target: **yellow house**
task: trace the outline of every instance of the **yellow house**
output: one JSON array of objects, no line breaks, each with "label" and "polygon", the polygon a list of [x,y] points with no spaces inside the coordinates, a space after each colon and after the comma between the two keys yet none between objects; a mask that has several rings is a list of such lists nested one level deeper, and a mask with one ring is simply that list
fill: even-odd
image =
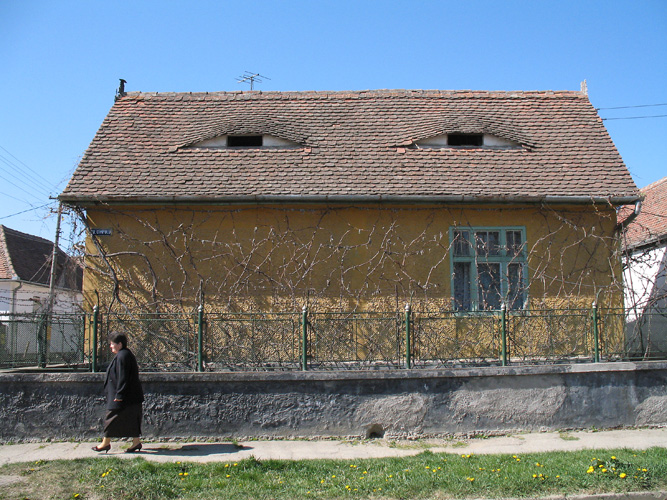
[{"label": "yellow house", "polygon": [[89,307],[98,303],[105,311],[190,311],[202,302],[209,311],[292,311],[307,305],[317,311],[376,311],[401,308],[407,303],[419,311],[525,310],[598,303],[622,304],[616,209],[639,200],[638,191],[587,94],[575,91],[520,92],[381,90],[345,92],[120,93],[59,200],[80,211],[88,230],[84,295]]}]

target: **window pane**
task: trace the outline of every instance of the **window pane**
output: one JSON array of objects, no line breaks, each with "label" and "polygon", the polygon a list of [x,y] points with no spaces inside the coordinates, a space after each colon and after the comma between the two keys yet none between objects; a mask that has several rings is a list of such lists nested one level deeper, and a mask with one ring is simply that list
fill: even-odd
[{"label": "window pane", "polygon": [[459,262],[454,264],[454,275],[453,279],[454,287],[454,306],[455,310],[471,310],[470,275],[470,263],[465,263]]},{"label": "window pane", "polygon": [[517,256],[522,254],[523,248],[522,234],[521,231],[506,231],[507,249],[507,256]]},{"label": "window pane", "polygon": [[500,255],[500,231],[476,231],[475,235],[477,255],[481,256]]},{"label": "window pane", "polygon": [[500,281],[500,264],[492,263],[481,263],[477,265],[479,300],[479,308],[484,310],[493,309],[500,309],[501,302]]},{"label": "window pane", "polygon": [[467,231],[453,231],[454,243],[454,256],[469,256],[471,247],[470,242],[470,233]]},{"label": "window pane", "polygon": [[523,308],[525,299],[523,276],[523,264],[508,264],[508,305],[509,309],[519,309]]}]

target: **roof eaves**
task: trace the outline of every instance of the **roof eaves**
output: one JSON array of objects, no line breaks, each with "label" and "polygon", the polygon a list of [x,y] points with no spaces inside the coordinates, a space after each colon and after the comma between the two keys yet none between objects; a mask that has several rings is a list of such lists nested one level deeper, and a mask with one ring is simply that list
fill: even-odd
[{"label": "roof eaves", "polygon": [[60,195],[59,200],[66,204],[74,206],[119,205],[214,204],[264,204],[269,203],[284,204],[295,203],[299,204],[308,203],[396,203],[400,204],[449,203],[516,203],[575,204],[581,204],[602,203],[616,206],[630,204],[640,200],[639,196],[512,196],[492,195],[488,196],[466,195],[258,195],[210,197],[204,196],[164,196],[146,197],[74,196]]}]

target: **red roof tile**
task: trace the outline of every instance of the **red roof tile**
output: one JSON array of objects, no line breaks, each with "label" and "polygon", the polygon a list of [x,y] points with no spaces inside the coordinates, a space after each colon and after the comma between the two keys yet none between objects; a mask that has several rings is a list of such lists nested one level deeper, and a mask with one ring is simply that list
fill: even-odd
[{"label": "red roof tile", "polygon": [[634,248],[667,239],[667,177],[664,178],[641,189],[641,193],[644,198],[640,213],[627,227],[625,237],[625,246],[629,248]]},{"label": "red roof tile", "polygon": [[[60,199],[68,202],[169,200],[228,201],[331,200],[363,197],[380,200],[541,200],[546,198],[609,199],[616,203],[636,199],[637,190],[603,124],[586,95],[580,92],[521,92],[382,90],[345,92],[130,93],[115,102]],[[415,149],[415,141],[452,132],[489,133],[522,145],[511,149],[473,148]],[[266,134],[296,142],[298,147],[283,149],[211,149],[191,147],[194,143],[226,134]]]}]

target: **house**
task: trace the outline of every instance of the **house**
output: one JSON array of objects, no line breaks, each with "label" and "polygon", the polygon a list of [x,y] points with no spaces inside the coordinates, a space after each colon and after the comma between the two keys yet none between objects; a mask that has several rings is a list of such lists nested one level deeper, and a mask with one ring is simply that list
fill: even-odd
[{"label": "house", "polygon": [[[47,309],[49,300],[51,265],[53,254],[53,243],[45,239],[25,233],[0,225],[0,314],[5,313],[17,314],[26,313],[41,313]],[[81,311],[82,299],[82,267],[58,248],[57,253],[56,280],[53,307],[55,313],[73,313]]]},{"label": "house", "polygon": [[638,191],[595,109],[583,91],[514,91],[373,90],[369,91],[163,93],[121,92],[59,199],[82,213],[89,230],[84,286],[86,307],[99,303],[105,311],[189,311],[201,303],[217,311],[298,310],[306,304],[312,309],[334,311],[395,309],[408,302],[421,311],[471,311],[543,308],[622,304],[621,266],[618,252],[617,207],[638,201]]},{"label": "house", "polygon": [[[45,239],[25,233],[0,225],[0,357],[3,362],[18,356],[25,357],[38,351],[36,319],[48,311],[50,299],[50,282],[53,253],[53,243]],[[56,314],[70,314],[82,312],[82,267],[58,248],[52,311]],[[52,328],[48,335],[48,349],[52,352],[72,352],[77,349],[78,341],[69,342],[77,333],[67,326],[60,325],[60,328]]]},{"label": "house", "polygon": [[640,189],[643,199],[640,212],[626,221],[623,235],[625,300],[628,342],[634,354],[644,356],[664,355],[667,351],[667,319],[665,315],[667,308],[667,177]]}]

